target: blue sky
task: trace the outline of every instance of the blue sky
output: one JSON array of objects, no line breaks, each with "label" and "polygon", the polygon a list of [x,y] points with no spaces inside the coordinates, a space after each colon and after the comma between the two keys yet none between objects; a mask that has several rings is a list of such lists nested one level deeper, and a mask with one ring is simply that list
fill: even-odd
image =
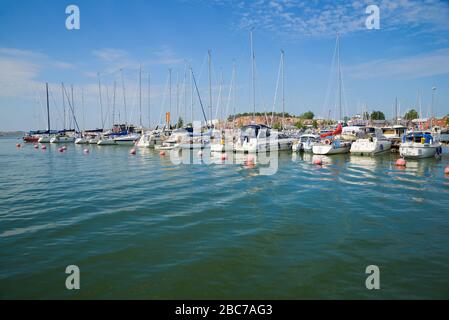
[{"label": "blue sky", "polygon": [[[208,106],[207,49],[212,51],[213,112],[220,114],[233,111],[234,99],[228,100],[233,63],[237,64],[235,106],[238,112],[252,112],[249,31],[253,29],[256,60],[257,111],[281,111],[280,94],[274,103],[281,48],[285,51],[285,79],[286,111],[296,114],[311,110],[318,116],[336,115],[336,104],[331,69],[336,33],[341,33],[341,56],[344,85],[344,109],[346,116],[363,110],[381,110],[391,117],[395,96],[399,99],[401,113],[416,106],[418,90],[422,92],[422,112],[425,117],[430,109],[432,87],[436,86],[435,113],[441,116],[449,112],[449,3],[440,0],[318,1],[270,0],[237,1],[213,0],[118,1],[108,0],[84,1],[22,1],[0,0],[0,130],[8,130],[45,128],[45,81],[50,83],[53,127],[63,128],[61,82],[74,85],[76,114],[81,127],[101,127],[98,81],[98,71],[102,84],[103,121],[108,127],[111,123],[113,82],[117,81],[116,98],[116,121],[125,119],[122,84],[119,70],[123,68],[128,121],[139,124],[138,92],[138,65],[143,69],[143,123],[148,124],[147,99],[147,76],[151,74],[151,93],[150,120],[154,125],[169,108],[167,81],[168,69],[172,69],[172,114],[177,117],[176,88],[179,81],[179,111],[184,115],[184,77],[186,65],[191,65],[197,78],[204,104]],[[81,29],[68,31],[65,27],[65,7],[71,4],[79,5],[81,15]],[[365,26],[365,9],[371,3],[380,7],[380,30],[368,30]],[[200,120],[202,115],[195,97],[194,118]],[[190,84],[187,80],[187,104],[190,109]],[[221,73],[223,77],[220,104],[219,99]],[[189,108],[187,120],[191,121]],[[81,101],[84,95],[84,111]]]}]

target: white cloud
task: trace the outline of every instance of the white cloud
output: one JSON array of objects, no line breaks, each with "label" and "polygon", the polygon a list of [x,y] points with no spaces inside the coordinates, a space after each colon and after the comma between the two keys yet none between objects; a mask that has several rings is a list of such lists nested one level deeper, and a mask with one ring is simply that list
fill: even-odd
[{"label": "white cloud", "polygon": [[[260,30],[265,30],[290,37],[319,36],[333,36],[338,32],[342,34],[365,30],[365,20],[367,16],[364,9],[374,2],[367,0],[339,1],[326,0],[320,1],[272,0],[244,1],[240,0],[233,0],[227,1],[217,0],[213,2],[222,5],[231,5],[239,18],[238,27],[244,29],[256,28]],[[441,0],[379,0],[374,3],[380,7],[381,29],[388,30],[402,28],[417,29],[422,28],[428,33],[449,31],[449,4]]]},{"label": "white cloud", "polygon": [[393,59],[384,59],[372,61],[358,65],[346,67],[345,70],[348,75],[352,77],[361,79],[376,78],[388,78],[405,79],[425,77],[440,75],[449,74],[449,48],[446,48],[423,54],[409,57]]}]

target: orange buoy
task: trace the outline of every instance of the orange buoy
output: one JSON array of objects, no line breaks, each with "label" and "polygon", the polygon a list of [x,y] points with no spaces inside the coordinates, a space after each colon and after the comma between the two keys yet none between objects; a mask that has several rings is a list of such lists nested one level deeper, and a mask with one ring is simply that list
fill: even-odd
[{"label": "orange buoy", "polygon": [[160,151],[159,154],[161,156],[165,156],[165,151]]},{"label": "orange buoy", "polygon": [[130,150],[130,154],[132,155],[136,155],[136,150],[137,149],[133,148]]},{"label": "orange buoy", "polygon": [[64,152],[64,150],[61,146],[61,148],[58,148],[58,151],[62,153]]},{"label": "orange buoy", "polygon": [[399,166],[404,166],[405,168],[406,164],[406,160],[403,158],[399,158],[398,160],[397,158],[396,165]]},{"label": "orange buoy", "polygon": [[223,161],[227,160],[227,154],[225,153],[224,152],[221,156],[221,160]]},{"label": "orange buoy", "polygon": [[253,155],[251,154],[249,154],[246,159],[247,162],[254,162],[255,159]]},{"label": "orange buoy", "polygon": [[83,150],[84,154],[88,154],[89,153],[89,149],[85,149]]},{"label": "orange buoy", "polygon": [[313,164],[318,165],[322,165],[322,159],[321,158],[317,158],[313,160]]},{"label": "orange buoy", "polygon": [[449,166],[447,166],[444,171],[445,173],[445,174],[449,175]]},{"label": "orange buoy", "polygon": [[20,148],[21,146],[20,142],[19,144],[18,142],[16,145],[17,148]]},{"label": "orange buoy", "polygon": [[36,143],[34,146],[34,149],[38,149],[39,147]]},{"label": "orange buoy", "polygon": [[41,149],[44,150],[48,149],[47,148],[44,144]]}]

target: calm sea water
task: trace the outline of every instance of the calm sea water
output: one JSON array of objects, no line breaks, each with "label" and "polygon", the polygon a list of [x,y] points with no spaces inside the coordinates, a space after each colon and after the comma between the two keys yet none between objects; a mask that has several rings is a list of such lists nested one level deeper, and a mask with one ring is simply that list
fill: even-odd
[{"label": "calm sea water", "polygon": [[[344,299],[411,298],[449,298],[449,179],[443,172],[449,161],[447,150],[441,160],[430,159],[417,162],[410,161],[404,170],[393,166],[397,155],[385,155],[374,158],[345,155],[326,158],[322,168],[312,164],[311,156],[280,153],[277,174],[269,176],[260,175],[260,166],[228,165],[173,165],[169,158],[150,150],[139,150],[136,156],[129,155],[130,147],[107,147],[89,146],[90,154],[83,154],[83,146],[68,145],[68,152],[59,153],[56,146],[50,145],[48,150],[35,150],[32,145],[16,148],[17,139],[0,139],[0,298],[61,298],[65,299],[118,298],[158,299],[163,298],[277,298],[298,299],[307,298]],[[65,267],[74,264],[81,269],[81,290],[71,292],[65,288]],[[372,264],[379,265],[381,289],[368,291],[365,287],[365,267]]]}]

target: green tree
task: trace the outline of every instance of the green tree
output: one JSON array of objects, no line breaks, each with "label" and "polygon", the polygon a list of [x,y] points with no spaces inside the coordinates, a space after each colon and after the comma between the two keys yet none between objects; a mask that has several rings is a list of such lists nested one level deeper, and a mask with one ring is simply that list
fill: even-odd
[{"label": "green tree", "polygon": [[312,124],[315,129],[318,128],[318,122],[315,120],[314,119]]},{"label": "green tree", "polygon": [[385,116],[383,112],[379,111],[373,111],[370,116],[371,120],[385,120]]},{"label": "green tree", "polygon": [[300,115],[301,120],[302,119],[306,119],[311,120],[314,118],[314,113],[310,111],[306,112]]},{"label": "green tree", "polygon": [[280,130],[282,126],[281,125],[279,122],[276,122],[273,126],[272,128],[276,130]]},{"label": "green tree", "polygon": [[404,116],[405,119],[408,120],[413,120],[419,118],[418,112],[414,109],[412,109],[408,111]]},{"label": "green tree", "polygon": [[180,116],[176,125],[177,128],[182,128],[183,126],[183,120]]},{"label": "green tree", "polygon": [[295,125],[296,128],[301,129],[304,127],[302,120],[300,120],[296,122]]}]

